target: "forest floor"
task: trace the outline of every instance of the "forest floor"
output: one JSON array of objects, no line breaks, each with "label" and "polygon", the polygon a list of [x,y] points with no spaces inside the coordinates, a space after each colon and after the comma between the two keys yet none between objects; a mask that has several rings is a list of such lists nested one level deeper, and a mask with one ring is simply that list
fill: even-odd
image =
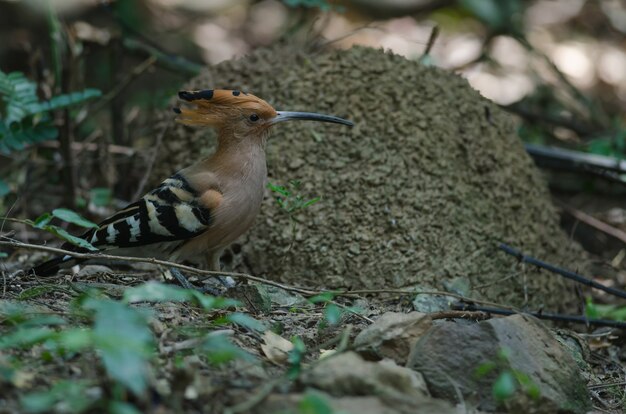
[{"label": "forest floor", "polygon": [[[379,372],[368,364],[364,369],[370,379],[362,383],[359,378],[346,378],[346,371],[358,377],[359,365],[372,362],[350,360],[357,335],[388,312],[407,314],[415,310],[414,294],[387,293],[351,295],[303,295],[286,289],[245,281],[223,292],[229,299],[224,300],[149,280],[163,280],[162,267],[144,263],[119,263],[110,267],[91,265],[83,267],[78,275],[67,274],[45,279],[19,273],[3,277],[0,333],[0,412],[169,412],[332,413],[479,412],[481,401],[460,396],[444,401],[428,392],[429,375],[412,378],[406,386],[406,371]],[[624,346],[619,331],[601,327],[577,335],[583,345],[586,364],[583,375],[595,412],[623,412],[625,396]],[[429,319],[474,323],[493,317],[479,312],[436,311]],[[496,399],[500,412],[517,410],[506,401],[528,391],[521,382]],[[490,392],[497,396],[500,376],[496,373],[486,382]],[[25,256],[14,256],[7,263],[7,268],[24,266]],[[329,354],[344,354],[348,361],[336,358],[338,366],[327,362]],[[459,344],[441,344],[454,352],[460,352]],[[547,413],[531,401],[526,409]],[[360,349],[365,359],[377,359]],[[444,296],[432,296],[435,302],[445,300]],[[211,283],[212,288],[223,289],[219,283]],[[464,372],[456,375],[469,377],[475,374]],[[393,331],[395,324],[378,335]],[[35,252],[28,260],[37,259],[40,254]]]}]

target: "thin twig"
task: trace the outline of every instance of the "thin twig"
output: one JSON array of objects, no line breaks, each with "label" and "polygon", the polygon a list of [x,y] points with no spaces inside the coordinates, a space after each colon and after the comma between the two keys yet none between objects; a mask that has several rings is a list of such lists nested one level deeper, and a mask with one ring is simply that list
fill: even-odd
[{"label": "thin twig", "polygon": [[432,313],[428,315],[432,320],[443,319],[459,319],[480,320],[484,320],[492,318],[489,314],[481,311],[473,312],[475,311],[457,310],[452,310],[450,311],[443,311]]},{"label": "thin twig", "polygon": [[423,53],[419,59],[419,61],[422,61],[425,57],[429,55],[438,37],[440,30],[438,25],[435,25],[432,29],[425,49]]},{"label": "thin twig", "polygon": [[280,288],[285,290],[299,293],[304,295],[311,296],[319,294],[319,292],[311,290],[293,287],[259,277],[243,273],[219,271],[211,271],[199,269],[193,267],[155,258],[147,258],[111,255],[102,253],[85,253],[75,252],[63,249],[25,243],[9,239],[6,241],[0,241],[0,245],[33,250],[43,251],[53,253],[60,255],[67,255],[79,259],[96,259],[117,260],[129,262],[151,263],[152,264],[175,268],[196,274],[205,275],[208,277],[213,277],[223,275],[227,275],[236,278],[248,280]]},{"label": "thin twig", "polygon": [[626,385],[626,381],[620,381],[618,382],[614,382],[599,384],[593,384],[588,386],[588,388],[592,389],[596,389],[607,388],[615,386],[624,386]]},{"label": "thin twig", "polygon": [[244,412],[249,412],[253,408],[259,404],[264,400],[271,394],[274,389],[282,383],[288,381],[288,378],[286,374],[283,375],[273,380],[268,382],[262,386],[260,390],[256,393],[249,399],[232,407],[226,408],[224,411],[225,414],[234,414]]},{"label": "thin twig", "polygon": [[185,76],[197,76],[205,67],[204,65],[190,61],[180,56],[168,54],[160,50],[137,39],[125,38],[122,41],[122,46],[129,51],[134,52],[146,53],[155,58],[166,69],[170,70],[175,73]]},{"label": "thin twig", "polygon": [[334,304],[345,311],[354,315],[370,323],[374,323],[374,320],[364,315],[363,315],[357,311],[350,308],[342,304],[338,303],[334,301],[330,301]]},{"label": "thin twig", "polygon": [[622,322],[602,319],[592,319],[584,316],[555,314],[551,313],[537,312],[515,312],[499,308],[485,307],[460,303],[452,305],[455,310],[479,312],[484,312],[492,314],[503,315],[525,314],[533,316],[539,319],[583,324],[592,326],[609,327],[624,329],[626,329],[626,322]]},{"label": "thin twig", "polygon": [[[150,56],[134,68],[122,79],[116,83],[115,87],[108,92],[92,107],[88,113],[91,115],[99,111],[105,107],[125,89],[131,82],[142,74],[152,66],[156,62],[156,58],[154,56]],[[84,117],[76,122],[77,126],[79,125],[88,118],[87,114],[86,112]]]},{"label": "thin twig", "polygon": [[506,253],[515,257],[522,262],[531,264],[538,267],[560,275],[568,279],[576,281],[576,282],[605,292],[618,297],[626,299],[626,291],[619,289],[608,287],[593,280],[585,277],[578,274],[558,267],[547,263],[530,256],[525,255],[519,251],[503,243],[500,243],[499,248]]},{"label": "thin twig", "polygon": [[498,105],[503,109],[508,112],[515,114],[531,122],[542,122],[548,124],[565,128],[571,130],[581,137],[589,136],[597,132],[597,128],[581,121],[575,117],[568,117],[552,114],[546,111],[538,110],[518,103],[507,105]]},{"label": "thin twig", "polygon": [[[113,144],[107,145],[107,149],[110,153],[123,155],[128,156],[133,156],[137,152],[134,148]],[[83,151],[97,151],[98,147],[96,143],[92,143],[72,142],[71,147],[72,151],[80,152]],[[40,147],[58,149],[60,144],[56,141],[46,141],[39,144]]]},{"label": "thin twig", "polygon": [[364,290],[356,290],[334,291],[330,291],[336,296],[345,296],[347,297],[366,294],[393,294],[409,296],[426,295],[439,295],[452,297],[464,302],[480,304],[488,306],[494,306],[515,311],[519,311],[517,308],[496,303],[467,297],[455,293],[433,290],[435,291],[412,291],[396,289],[366,289]]},{"label": "thin twig", "polygon": [[581,211],[568,206],[563,203],[559,203],[561,208],[567,213],[582,222],[608,235],[621,241],[626,244],[626,232],[614,227],[595,218]]}]

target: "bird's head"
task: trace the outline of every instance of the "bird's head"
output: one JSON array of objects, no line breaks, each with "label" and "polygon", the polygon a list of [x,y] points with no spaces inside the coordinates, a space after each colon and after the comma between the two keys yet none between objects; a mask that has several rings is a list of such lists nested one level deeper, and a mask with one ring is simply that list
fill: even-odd
[{"label": "bird's head", "polygon": [[308,112],[299,112],[277,111],[265,101],[253,95],[236,90],[199,90],[197,91],[179,91],[179,98],[189,104],[185,107],[174,108],[174,112],[180,115],[175,119],[181,124],[193,126],[209,126],[224,130],[229,130],[238,135],[262,135],[274,125],[283,121],[296,120],[306,120],[336,123],[349,126],[353,126],[352,122],[338,117]]}]

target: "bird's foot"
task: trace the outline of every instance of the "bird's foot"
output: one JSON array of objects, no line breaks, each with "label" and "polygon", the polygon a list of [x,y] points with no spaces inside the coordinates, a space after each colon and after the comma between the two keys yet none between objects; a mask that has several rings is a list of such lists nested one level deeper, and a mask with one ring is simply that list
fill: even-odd
[{"label": "bird's foot", "polygon": [[217,283],[207,284],[201,287],[198,287],[191,283],[184,274],[175,268],[169,268],[171,274],[183,288],[188,289],[193,289],[198,291],[202,293],[206,293],[215,296],[219,296],[223,294],[223,290],[229,289],[235,286],[235,281],[231,277],[227,276],[217,276],[213,279],[219,281],[220,287]]}]

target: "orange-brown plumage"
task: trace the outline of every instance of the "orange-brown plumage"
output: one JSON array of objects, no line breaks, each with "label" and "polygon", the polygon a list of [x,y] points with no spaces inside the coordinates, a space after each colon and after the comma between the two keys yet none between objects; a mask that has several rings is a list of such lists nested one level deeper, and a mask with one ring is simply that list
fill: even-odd
[{"label": "orange-brown plumage", "polygon": [[[116,253],[157,257],[165,256],[171,260],[190,261],[205,265],[212,270],[219,270],[219,257],[223,249],[251,227],[261,205],[267,173],[264,144],[271,127],[280,122],[291,120],[311,120],[337,123],[352,126],[351,122],[337,117],[312,113],[276,111],[270,104],[254,95],[235,90],[179,91],[179,96],[186,106],[173,109],[178,115],[177,122],[185,125],[215,127],[218,131],[218,147],[215,153],[176,173],[139,200],[102,222],[100,227],[81,236],[103,250],[118,249]],[[34,268],[35,273],[42,275],[54,273],[60,264],[72,261],[67,255]]]},{"label": "orange-brown plumage", "polygon": [[262,99],[250,94],[236,90],[202,90],[200,91],[183,91],[179,93],[179,97],[184,100],[195,105],[195,108],[180,108],[180,115],[177,121],[185,124],[197,126],[201,125],[222,126],[227,126],[227,121],[237,117],[238,114],[243,116],[255,114],[265,121],[274,118],[277,113],[273,107]]}]

